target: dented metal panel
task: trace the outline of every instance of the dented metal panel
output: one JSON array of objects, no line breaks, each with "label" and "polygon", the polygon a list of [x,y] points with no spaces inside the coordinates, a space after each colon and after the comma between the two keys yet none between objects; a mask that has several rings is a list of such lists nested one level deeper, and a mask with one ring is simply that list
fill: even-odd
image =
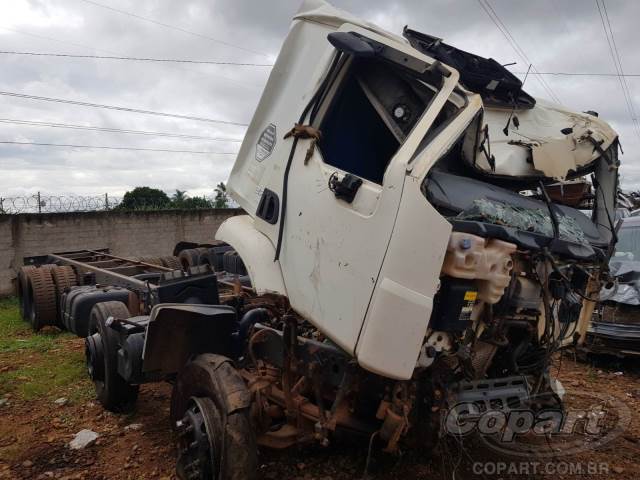
[{"label": "dented metal panel", "polygon": [[[535,106],[530,109],[521,109],[514,112],[510,109],[486,109],[484,118],[489,128],[491,151],[495,158],[495,163],[493,167],[484,155],[479,152],[476,157],[476,164],[487,173],[498,175],[520,177],[546,177],[562,180],[572,173],[591,166],[601,155],[589,138],[598,143],[602,150],[606,150],[617,139],[617,133],[605,122],[592,114],[574,112],[538,99]],[[518,119],[518,127],[512,122],[508,124],[508,119],[513,113]],[[503,133],[507,127],[507,134]]]}]

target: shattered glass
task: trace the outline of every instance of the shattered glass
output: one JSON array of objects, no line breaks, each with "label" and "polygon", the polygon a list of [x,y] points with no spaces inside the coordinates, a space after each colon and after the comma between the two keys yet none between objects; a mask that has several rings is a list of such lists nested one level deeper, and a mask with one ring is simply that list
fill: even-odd
[{"label": "shattered glass", "polygon": [[[475,199],[471,207],[459,213],[456,218],[460,220],[477,221],[516,228],[516,229],[540,234],[550,237],[554,235],[553,226],[548,209],[539,208],[524,208],[519,206],[511,205],[499,201],[483,199]],[[574,218],[558,214],[559,235],[562,240],[583,244],[588,244],[583,231]]]}]

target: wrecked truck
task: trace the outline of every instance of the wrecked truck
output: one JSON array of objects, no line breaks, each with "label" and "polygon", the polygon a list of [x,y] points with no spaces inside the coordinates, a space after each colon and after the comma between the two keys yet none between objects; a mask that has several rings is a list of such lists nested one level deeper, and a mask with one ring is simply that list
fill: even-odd
[{"label": "wrecked truck", "polygon": [[[230,247],[223,263],[249,279],[248,285],[238,280],[217,285],[214,304],[155,304],[148,315],[126,316],[126,308],[103,308],[87,341],[87,358],[94,382],[111,407],[131,401],[131,386],[165,379],[173,384],[170,415],[180,444],[177,471],[181,478],[254,478],[257,446],[283,448],[310,441],[326,445],[343,435],[360,435],[390,453],[409,445],[427,451],[439,436],[440,415],[454,402],[467,400],[510,409],[516,405],[562,406],[562,387],[550,374],[551,355],[566,344],[582,343],[616,238],[613,212],[618,184],[618,136],[596,113],[576,113],[534,98],[522,90],[522,83],[497,62],[457,49],[434,37],[406,28],[399,37],[318,0],[307,0],[295,16],[243,142],[227,184],[230,195],[248,213],[225,220],[215,235],[219,246]],[[593,216],[551,200],[545,185],[582,177],[590,178],[595,192]]]}]

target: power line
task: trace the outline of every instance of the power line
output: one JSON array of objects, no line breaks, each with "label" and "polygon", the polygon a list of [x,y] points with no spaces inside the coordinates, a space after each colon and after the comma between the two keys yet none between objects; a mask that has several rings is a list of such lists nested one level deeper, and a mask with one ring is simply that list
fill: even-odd
[{"label": "power line", "polygon": [[100,52],[115,54],[115,52],[110,51],[72,42],[63,40],[61,40],[50,37],[32,33],[21,30],[18,30],[4,26],[0,26],[0,30],[1,29],[9,31],[23,35],[32,37],[37,38],[42,40],[51,41],[62,44],[66,45],[70,45],[77,48],[88,49]]},{"label": "power line", "polygon": [[[515,45],[530,66],[530,70],[537,72],[538,70],[522,48],[511,33],[506,25],[500,18],[496,11],[493,8],[489,0],[485,0],[485,2],[488,7],[494,15],[496,19],[504,29],[507,34],[513,41]],[[552,99],[558,103],[562,103],[559,98],[548,83],[544,79],[540,77],[536,77],[539,82],[541,83],[544,88],[550,95]]]},{"label": "power line", "polygon": [[191,120],[247,127],[248,124],[236,122],[186,115],[161,112],[124,107],[116,106],[64,99],[31,95],[24,94],[13,92],[0,91],[0,95],[26,99],[44,101],[82,106],[96,108],[101,108],[143,114]]},{"label": "power line", "polygon": [[[121,53],[90,46],[57,39],[28,32],[14,29],[2,26],[0,26],[1,29],[24,35],[29,36],[43,40],[51,41],[62,44],[70,45],[79,48],[87,49],[95,51],[109,54],[113,56],[123,56]],[[246,88],[256,89],[256,85],[248,84],[226,76],[214,73],[208,73],[207,76],[212,75],[232,82],[237,85],[240,85]],[[205,75],[195,70],[182,68],[177,66],[177,68],[183,71],[187,70],[203,76]]]},{"label": "power line", "polygon": [[[505,24],[491,5],[488,0],[478,0],[478,1],[485,12],[507,40],[514,50],[526,64],[530,65],[530,70],[537,72],[538,70],[520,46]],[[537,80],[553,101],[561,103],[558,96],[555,93],[542,77],[536,77]]]},{"label": "power line", "polygon": [[[606,7],[606,2],[602,0],[602,10],[598,1],[596,0],[596,2],[604,31],[608,43],[610,54],[617,72],[619,80],[631,119],[636,131],[636,133],[640,138],[640,128],[634,106],[632,96],[625,78],[623,77],[624,71],[611,25]],[[605,23],[605,17],[606,19],[606,26]]]},{"label": "power line", "polygon": [[172,133],[122,129],[111,127],[104,127],[70,124],[50,122],[46,122],[12,119],[8,119],[0,118],[0,123],[20,125],[58,128],[104,132],[112,133],[135,134],[149,136],[167,137],[174,138],[198,140],[233,142],[241,142],[243,139],[212,137]]},{"label": "power line", "polygon": [[[622,75],[615,73],[591,72],[530,72],[529,75],[545,75],[568,76],[592,76],[615,77],[640,77],[640,74],[622,74]],[[525,75],[527,72],[513,72],[514,74],[521,75]]]},{"label": "power line", "polygon": [[621,78],[620,77],[621,72],[613,50],[613,46],[610,37],[609,38],[610,33],[607,29],[605,22],[604,16],[598,0],[596,0],[596,6],[597,6],[606,40],[608,45],[610,55],[617,73],[616,75],[618,78],[623,93],[624,99],[630,114],[631,114],[627,93]]},{"label": "power line", "polygon": [[[504,22],[500,18],[496,11],[492,7],[488,0],[477,0],[480,5],[487,15],[502,34],[516,53],[527,65],[531,65],[531,69],[534,73],[538,71],[526,54],[515,39]],[[553,101],[557,103],[561,103],[560,99],[546,82],[542,76],[535,76],[537,80]]]},{"label": "power line", "polygon": [[274,65],[272,64],[244,63],[217,61],[206,61],[182,59],[170,59],[150,58],[119,56],[82,55],[54,53],[27,52],[9,51],[0,51],[0,54],[36,56],[65,57],[72,58],[97,59],[124,60],[134,61],[157,62],[182,63],[195,64],[225,65],[234,66],[271,67]]},{"label": "power line", "polygon": [[80,0],[89,4],[125,15],[147,22],[161,26],[170,29],[184,33],[201,38],[230,47],[267,57],[268,55],[264,53],[236,45],[199,33],[195,32],[173,25],[162,22],[146,17],[133,13],[122,10],[90,0]]},{"label": "power line", "polygon": [[237,152],[221,152],[203,151],[183,150],[161,149],[129,147],[107,146],[79,145],[73,144],[57,144],[51,143],[29,142],[7,141],[0,141],[0,144],[17,145],[43,146],[54,147],[78,148],[95,149],[118,150],[143,151],[157,152],[180,153],[200,154],[223,155],[237,155]]}]

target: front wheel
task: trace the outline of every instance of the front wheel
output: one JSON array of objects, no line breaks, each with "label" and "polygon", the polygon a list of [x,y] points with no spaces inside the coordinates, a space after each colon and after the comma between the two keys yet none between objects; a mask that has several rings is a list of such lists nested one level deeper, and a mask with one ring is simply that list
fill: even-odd
[{"label": "front wheel", "polygon": [[130,317],[130,313],[125,304],[118,301],[99,302],[91,309],[89,324],[89,335],[85,340],[85,353],[88,373],[95,386],[96,396],[105,409],[120,413],[132,410],[138,397],[139,386],[127,383],[119,374],[117,369],[118,335],[114,330],[106,325],[106,321],[110,317],[125,319]]},{"label": "front wheel", "polygon": [[179,455],[176,469],[179,479],[251,480],[257,477],[257,453],[255,437],[251,424],[249,411],[250,405],[250,395],[243,380],[228,358],[213,354],[203,354],[186,364],[179,374],[173,389],[171,404],[171,417],[179,438]]}]

